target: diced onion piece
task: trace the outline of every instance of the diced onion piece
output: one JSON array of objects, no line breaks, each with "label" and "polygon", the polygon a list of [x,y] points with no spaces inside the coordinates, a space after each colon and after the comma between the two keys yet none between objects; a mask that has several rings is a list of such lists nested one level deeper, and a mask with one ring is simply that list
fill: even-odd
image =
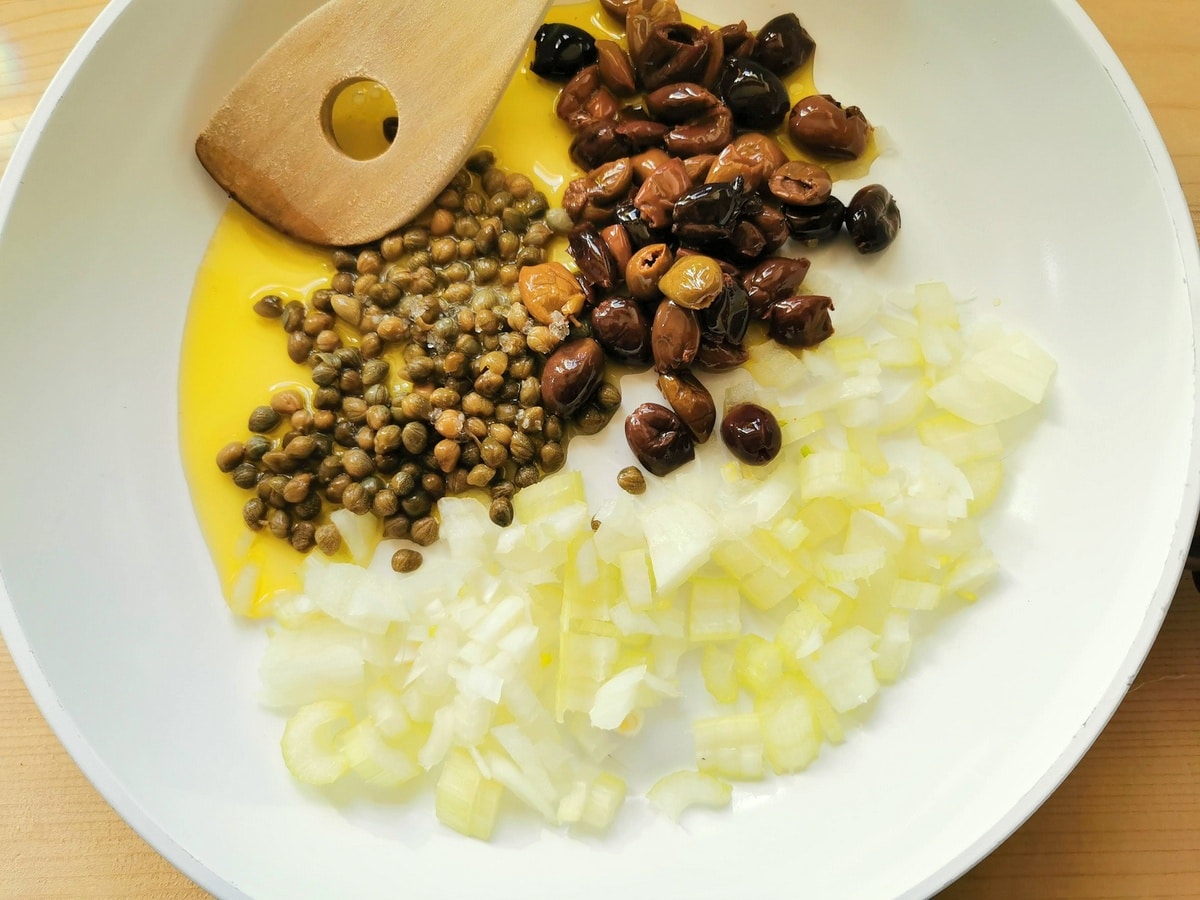
[{"label": "diced onion piece", "polygon": [[328,785],[338,780],[350,769],[350,762],[340,749],[339,738],[342,732],[353,724],[354,718],[353,708],[346,701],[324,700],[303,706],[294,713],[287,723],[281,741],[282,756],[288,769],[297,780],[309,785]]},{"label": "diced onion piece", "polygon": [[832,624],[825,614],[810,600],[804,600],[784,619],[775,635],[775,640],[789,661],[798,662],[820,649]]},{"label": "diced onion piece", "polygon": [[999,494],[1003,481],[1003,462],[999,459],[980,459],[962,463],[961,469],[972,489],[973,499],[968,502],[968,514],[974,516],[980,515],[992,506]]},{"label": "diced onion piece", "polygon": [[340,744],[343,756],[359,777],[368,782],[386,787],[397,787],[417,777],[422,771],[406,751],[388,744],[374,721],[367,717],[342,733]]},{"label": "diced onion piece", "polygon": [[944,586],[946,592],[972,601],[977,598],[977,593],[998,571],[999,567],[992,553],[984,548],[968,555],[956,563],[947,576]]},{"label": "diced onion piece", "polygon": [[745,780],[760,779],[764,773],[764,756],[765,750],[760,718],[758,714],[737,714],[697,720],[693,726],[697,765],[700,771],[728,778]]},{"label": "diced onion piece", "polygon": [[925,361],[918,341],[914,338],[892,337],[877,341],[872,348],[875,357],[883,367],[892,368],[916,368],[924,365]]},{"label": "diced onion piece", "polygon": [[802,500],[806,502],[820,498],[847,498],[860,492],[864,486],[864,475],[860,460],[856,455],[847,451],[830,450],[812,453],[800,460],[800,492]]},{"label": "diced onion piece", "polygon": [[563,799],[559,807],[559,821],[568,824],[576,824],[598,831],[607,830],[613,823],[625,799],[627,788],[625,782],[615,775],[605,772],[590,781],[578,781]]},{"label": "diced onion piece", "polygon": [[647,798],[654,807],[676,822],[680,821],[683,812],[692,807],[697,806],[719,809],[730,805],[732,797],[732,785],[713,776],[700,772],[685,770],[667,775],[652,786],[647,793]]},{"label": "diced onion piece", "polygon": [[912,645],[907,612],[893,612],[887,616],[875,647],[876,657],[873,664],[876,675],[882,683],[892,683],[899,678],[907,667]]},{"label": "diced onion piece", "polygon": [[637,701],[639,689],[646,678],[648,668],[644,665],[629,667],[616,674],[597,689],[595,695],[595,700],[590,711],[590,721],[594,727],[606,730],[616,730],[634,710]]},{"label": "diced onion piece", "polygon": [[1041,403],[1057,367],[1056,362],[1027,335],[1016,333],[1004,337],[980,349],[970,357],[970,365],[981,374],[999,384],[1003,385],[1033,404]]},{"label": "diced onion piece", "polygon": [[705,647],[701,659],[701,671],[707,691],[721,704],[732,704],[737,700],[739,688],[735,667],[735,657],[733,651],[711,644]]},{"label": "diced onion piece", "polygon": [[867,702],[878,692],[879,684],[873,668],[876,636],[862,626],[854,626],[826,642],[820,651],[802,661],[801,666],[805,674],[826,697],[837,712],[845,713]]},{"label": "diced onion piece", "polygon": [[783,656],[779,647],[756,634],[751,633],[742,636],[735,647],[735,673],[740,684],[756,695],[765,695],[777,685],[783,674]]},{"label": "diced onion piece", "polygon": [[785,389],[793,387],[808,377],[809,370],[797,355],[775,341],[765,341],[753,347],[744,367],[760,385],[770,388]]},{"label": "diced onion piece", "polygon": [[906,579],[897,579],[893,590],[892,605],[898,609],[911,610],[931,610],[937,607],[941,599],[942,589],[939,585],[931,582]]},{"label": "diced onion piece", "polygon": [[736,640],[741,633],[740,594],[737,584],[732,579],[692,578],[687,637],[689,641],[698,642]]},{"label": "diced onion piece", "polygon": [[645,550],[638,548],[621,552],[617,559],[623,589],[630,607],[635,610],[645,610],[653,605],[653,588],[649,560]]},{"label": "diced onion piece", "polygon": [[764,566],[744,578],[741,586],[743,594],[750,603],[757,608],[764,611],[772,609],[795,592],[809,577],[798,565],[794,573],[787,575],[781,575],[771,568]]},{"label": "diced onion piece", "polygon": [[474,759],[464,749],[455,749],[447,756],[437,783],[435,799],[436,816],[441,823],[467,836],[485,840],[490,839],[497,819],[503,788],[499,783],[484,777]]},{"label": "diced onion piece", "polygon": [[342,507],[330,513],[330,521],[338,528],[345,546],[349,551],[355,563],[364,566],[369,562],[379,541],[379,520],[371,515],[359,516]]},{"label": "diced onion piece", "polygon": [[993,425],[976,426],[950,414],[942,414],[923,421],[918,426],[918,434],[926,445],[943,453],[953,462],[960,465],[965,462],[999,456],[1004,450],[998,431]]},{"label": "diced onion piece", "polygon": [[772,770],[778,775],[802,770],[818,757],[822,739],[816,725],[811,703],[806,697],[797,695],[783,698],[771,709],[762,714],[762,727],[767,758]]},{"label": "diced onion piece", "polygon": [[299,706],[316,700],[331,699],[352,699],[360,692],[365,666],[360,637],[337,623],[326,620],[315,622],[298,631],[279,630],[272,633],[259,667],[259,673],[264,689],[263,701],[267,706],[280,707]]},{"label": "diced onion piece", "polygon": [[718,528],[711,515],[696,503],[680,498],[668,498],[656,503],[646,503],[641,520],[646,534],[654,579],[659,592],[669,592],[678,587],[708,560],[718,536]]}]

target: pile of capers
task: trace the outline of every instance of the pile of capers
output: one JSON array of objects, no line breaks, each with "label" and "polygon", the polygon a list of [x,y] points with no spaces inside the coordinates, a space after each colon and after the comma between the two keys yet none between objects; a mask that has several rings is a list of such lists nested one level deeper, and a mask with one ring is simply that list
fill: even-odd
[{"label": "pile of capers", "polygon": [[[285,539],[298,551],[338,552],[342,538],[326,514],[337,506],[382,520],[382,536],[428,546],[439,537],[435,505],[442,496],[487,491],[492,522],[505,527],[513,521],[513,494],[563,466],[569,432],[599,432],[620,403],[619,389],[608,383],[569,421],[543,406],[540,377],[545,357],[563,341],[587,336],[573,321],[549,336],[521,302],[517,278],[522,268],[541,264],[556,230],[570,227],[569,220],[556,222],[545,197],[526,176],[502,171],[489,151],[476,152],[421,218],[370,247],[333,250],[334,276],[304,303],[267,295],[253,305],[259,315],[281,321],[291,360],[309,367],[312,391],[283,390],[248,416],[249,438],[229,444],[218,453],[217,464],[238,486],[255,493],[242,510],[247,527]],[[420,565],[420,554],[410,549],[395,554],[394,569],[409,572]]]}]

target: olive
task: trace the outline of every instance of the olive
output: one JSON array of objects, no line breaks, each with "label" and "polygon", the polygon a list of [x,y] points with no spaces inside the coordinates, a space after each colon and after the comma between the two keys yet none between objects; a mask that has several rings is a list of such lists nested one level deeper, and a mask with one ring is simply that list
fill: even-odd
[{"label": "olive", "polygon": [[658,287],[663,295],[680,306],[694,310],[703,310],[710,306],[722,292],[725,275],[718,261],[704,255],[690,254],[678,258],[666,274],[659,280]]},{"label": "olive", "polygon": [[615,212],[615,218],[617,223],[624,227],[633,248],[637,249],[652,244],[663,243],[670,233],[668,229],[656,229],[651,226],[636,206],[630,202],[618,206]]},{"label": "olive", "polygon": [[711,343],[728,343],[736,345],[741,343],[745,336],[750,318],[747,293],[737,279],[725,273],[722,290],[713,303],[700,313],[702,340]]},{"label": "olive", "polygon": [[790,161],[778,167],[770,177],[768,183],[769,190],[780,202],[791,205],[808,207],[821,205],[830,198],[832,190],[832,178],[826,169],[818,165],[802,161]]},{"label": "olive", "polygon": [[731,111],[736,125],[741,128],[755,130],[772,130],[780,126],[787,115],[790,102],[787,90],[780,78],[764,65],[751,59],[735,57],[724,61],[717,85],[717,91]]},{"label": "olive", "polygon": [[655,371],[662,373],[684,368],[694,360],[700,346],[701,330],[696,313],[665,299],[658,306],[651,326],[651,347]]},{"label": "olive", "polygon": [[661,477],[693,459],[695,455],[694,444],[691,434],[682,421],[673,411],[659,404],[645,403],[635,409],[626,420],[625,433],[628,444],[642,466],[653,474]]},{"label": "olive", "polygon": [[766,319],[773,303],[793,295],[805,278],[810,267],[809,260],[802,258],[773,257],[762,262],[742,275],[741,283],[747,294],[750,314],[755,319]]},{"label": "olive", "polygon": [[818,206],[784,206],[783,211],[789,233],[793,239],[803,242],[818,242],[830,240],[840,232],[845,216],[845,207],[838,198],[831,196],[826,202]]},{"label": "olive", "polygon": [[788,122],[788,133],[799,146],[815,153],[837,159],[858,159],[865,151],[871,125],[857,106],[844,107],[829,95],[812,95],[798,101],[792,109]]},{"label": "olive", "polygon": [[787,155],[775,139],[764,134],[750,132],[739,136],[723,149],[709,167],[702,180],[708,182],[729,182],[739,175],[744,177],[746,191],[756,191],[783,165],[787,163]]},{"label": "olive", "polygon": [[644,40],[634,40],[630,35],[630,54],[641,83],[648,92],[664,86],[681,82],[690,82],[708,87],[713,82],[723,54],[723,44],[719,32],[679,22],[662,22],[653,26],[644,36]]},{"label": "olive", "polygon": [[591,321],[594,337],[607,354],[623,362],[647,363],[651,358],[651,322],[639,304],[629,297],[615,296],[602,301],[592,310]]},{"label": "olive", "polygon": [[690,371],[683,371],[661,374],[656,384],[672,408],[691,433],[697,443],[705,443],[711,435],[716,423],[716,411],[715,402],[710,392]]},{"label": "olive", "polygon": [[764,202],[761,212],[751,217],[749,221],[758,229],[766,242],[762,252],[765,254],[772,253],[782,247],[789,237],[786,218],[780,206],[772,202]]},{"label": "olive", "polygon": [[795,13],[787,13],[771,19],[758,33],[750,56],[778,76],[785,77],[806,63],[812,56],[815,50],[815,41],[802,25]]},{"label": "olive", "polygon": [[564,417],[569,417],[581,408],[590,398],[602,381],[605,369],[603,349],[593,338],[583,338],[561,345],[546,361],[540,381],[542,403],[550,413]]},{"label": "olive", "polygon": [[631,256],[625,270],[625,279],[629,291],[636,299],[647,302],[655,300],[660,296],[659,283],[662,278],[671,268],[674,262],[674,256],[666,243],[655,243],[644,246]]},{"label": "olive", "polygon": [[724,443],[737,458],[750,465],[765,465],[775,458],[782,448],[782,433],[776,417],[767,409],[752,403],[740,403],[726,413],[721,425],[721,436]]},{"label": "olive", "polygon": [[612,287],[619,278],[614,260],[599,232],[593,224],[584,222],[572,229],[568,236],[569,250],[585,282],[591,286],[607,289]]},{"label": "olive", "polygon": [[569,148],[569,155],[582,168],[589,170],[631,155],[636,150],[633,142],[618,130],[617,126],[611,121],[594,121],[585,125],[578,131]]},{"label": "olive", "polygon": [[675,204],[673,211],[673,232],[683,244],[700,249],[732,238],[741,217],[761,211],[761,200],[755,195],[746,195],[744,179],[739,176],[730,182],[716,182],[697,186],[684,193]]},{"label": "olive", "polygon": [[901,217],[897,204],[888,190],[881,185],[873,184],[864,187],[855,194],[846,210],[846,227],[858,251],[865,254],[881,251],[891,244],[901,227]]},{"label": "olive", "polygon": [[768,333],[771,338],[787,346],[801,348],[816,346],[832,335],[834,330],[830,315],[834,305],[829,297],[817,295],[802,295],[781,299],[771,305],[768,323]]},{"label": "olive", "polygon": [[726,342],[713,342],[703,338],[694,362],[698,366],[713,371],[728,371],[739,367],[746,363],[749,357],[749,353],[743,345]]},{"label": "olive", "polygon": [[585,30],[568,24],[553,23],[541,25],[534,38],[534,59],[530,67],[534,73],[546,79],[561,81],[568,80],[583,68],[598,62],[598,55],[595,39]]}]

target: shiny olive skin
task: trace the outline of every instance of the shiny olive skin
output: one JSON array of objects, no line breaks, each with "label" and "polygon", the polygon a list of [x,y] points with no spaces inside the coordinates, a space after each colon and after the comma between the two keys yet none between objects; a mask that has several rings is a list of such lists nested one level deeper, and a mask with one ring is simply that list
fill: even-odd
[{"label": "shiny olive skin", "polygon": [[599,343],[592,338],[582,338],[562,345],[547,359],[541,377],[542,402],[548,412],[565,418],[571,416],[585,405],[602,382],[605,370],[604,352]]},{"label": "shiny olive skin", "polygon": [[834,331],[830,315],[833,305],[831,298],[819,295],[802,295],[781,299],[772,304],[768,320],[768,335],[779,343],[796,348],[807,348],[816,346],[832,335]]},{"label": "shiny olive skin", "polygon": [[814,153],[834,159],[858,159],[865,152],[871,125],[857,106],[844,107],[829,95],[812,95],[798,101],[792,109],[788,121],[788,131],[793,140],[801,147]]},{"label": "shiny olive skin", "polygon": [[651,346],[655,371],[661,373],[678,370],[686,367],[695,359],[701,340],[701,331],[698,316],[692,311],[665,299],[658,306],[651,325]]},{"label": "shiny olive skin", "polygon": [[534,58],[530,68],[536,74],[549,80],[566,81],[583,68],[596,63],[598,56],[595,39],[586,31],[570,24],[550,23],[541,26],[534,37]]},{"label": "shiny olive skin", "polygon": [[695,359],[694,364],[705,369],[718,372],[733,370],[745,364],[749,357],[748,351],[743,345],[724,342],[712,342],[703,338]]},{"label": "shiny olive skin", "polygon": [[594,338],[609,356],[622,362],[635,363],[648,363],[651,359],[651,320],[639,304],[630,297],[614,296],[601,301],[591,312],[591,322]]},{"label": "shiny olive skin", "polygon": [[816,42],[801,24],[795,13],[788,13],[773,18],[757,33],[750,57],[780,77],[785,77],[806,63],[815,52]]},{"label": "shiny olive skin", "polygon": [[598,230],[592,223],[584,222],[574,227],[568,235],[569,251],[577,266],[583,279],[588,285],[605,289],[611,288],[620,278],[614,260]]},{"label": "shiny olive skin", "polygon": [[653,228],[650,224],[642,215],[640,211],[631,201],[618,206],[615,212],[616,223],[624,227],[634,250],[653,244],[662,243],[669,237],[670,230],[665,228],[661,229]]},{"label": "shiny olive skin", "polygon": [[810,262],[804,258],[773,257],[763,261],[742,275],[741,283],[746,292],[751,317],[761,320],[767,319],[773,304],[782,299],[794,295],[808,273]]},{"label": "shiny olive skin", "polygon": [[690,432],[680,418],[670,409],[660,404],[645,403],[635,409],[626,420],[625,433],[628,444],[639,462],[646,470],[657,476],[662,477],[695,458],[694,442]]},{"label": "shiny olive skin", "polygon": [[758,195],[746,192],[744,179],[739,176],[730,182],[714,182],[695,187],[684,193],[676,203],[673,210],[673,233],[685,246],[700,249],[732,240],[741,219],[755,215],[762,211],[762,200]]},{"label": "shiny olive skin", "polygon": [[733,455],[743,462],[752,465],[764,465],[772,461],[782,449],[782,433],[776,417],[768,409],[752,403],[740,403],[727,412],[721,424],[721,438]]},{"label": "shiny olive skin", "polygon": [[790,235],[795,240],[808,243],[829,241],[836,236],[841,230],[845,217],[846,209],[843,203],[835,196],[831,196],[826,202],[818,206],[783,206],[783,212]]},{"label": "shiny olive skin", "polygon": [[751,59],[734,57],[724,60],[717,85],[717,92],[732,112],[735,124],[740,128],[758,131],[770,131],[780,126],[786,118],[790,105],[789,93],[780,78],[762,64]]},{"label": "shiny olive skin", "polygon": [[738,346],[744,340],[750,320],[750,311],[748,298],[745,290],[736,278],[725,274],[723,289],[714,302],[700,313],[702,340],[714,344],[726,343]]},{"label": "shiny olive skin", "polygon": [[689,371],[684,370],[678,372],[666,373],[659,376],[657,386],[672,408],[691,433],[697,443],[705,443],[713,432],[716,422],[716,408],[714,399],[706,387]]},{"label": "shiny olive skin", "polygon": [[888,190],[881,185],[873,184],[864,187],[855,194],[846,210],[846,227],[858,251],[863,254],[878,252],[890,246],[901,228],[901,217],[897,204]]}]

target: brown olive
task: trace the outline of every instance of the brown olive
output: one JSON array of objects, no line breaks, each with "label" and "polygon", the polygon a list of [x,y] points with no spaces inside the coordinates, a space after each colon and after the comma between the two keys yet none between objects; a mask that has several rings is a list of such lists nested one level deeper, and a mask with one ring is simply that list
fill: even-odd
[{"label": "brown olive", "polygon": [[730,409],[722,420],[721,433],[723,442],[738,459],[750,465],[765,465],[775,458],[782,448],[782,433],[776,417],[767,409],[752,403],[741,403]]},{"label": "brown olive", "polygon": [[645,402],[631,413],[625,422],[625,433],[628,444],[642,466],[653,474],[661,477],[693,459],[695,455],[693,438],[685,425],[673,411],[659,404]]},{"label": "brown olive", "polygon": [[600,234],[614,261],[621,279],[623,280],[625,271],[632,256],[633,250],[628,234],[621,225],[610,225],[603,229]]},{"label": "brown olive", "polygon": [[729,182],[715,182],[694,187],[685,193],[676,203],[672,214],[674,235],[687,247],[703,250],[728,245],[745,216],[756,214],[762,210],[762,202],[756,193],[746,191],[745,180],[740,175]]},{"label": "brown olive", "polygon": [[787,162],[787,156],[776,140],[767,135],[751,132],[739,136],[720,152],[705,176],[705,182],[731,182],[739,175],[743,177],[747,191],[756,191],[771,178],[777,169]]},{"label": "brown olive", "polygon": [[[620,131],[614,121],[603,119],[591,119],[579,129],[569,148],[569,155],[581,168],[592,169],[605,163],[615,161],[631,155],[637,149],[634,141]],[[606,89],[601,90],[610,97]]]},{"label": "brown olive", "polygon": [[679,372],[660,374],[657,383],[659,389],[672,408],[689,430],[697,443],[705,443],[711,435],[716,422],[716,409],[715,402],[710,392],[691,372],[684,370]]},{"label": "brown olive", "polygon": [[704,183],[713,166],[718,158],[716,154],[700,154],[686,158],[683,162],[684,166],[693,187],[700,184]]},{"label": "brown olive", "polygon": [[635,5],[640,4],[641,0],[600,0],[600,4],[604,9],[608,13],[624,23],[631,7]]},{"label": "brown olive", "polygon": [[757,34],[751,54],[752,58],[766,67],[780,77],[785,77],[806,63],[812,56],[815,50],[815,42],[809,33],[804,29],[795,13],[787,13],[771,19]]},{"label": "brown olive", "polygon": [[691,180],[683,163],[676,158],[668,158],[663,164],[656,167],[644,180],[632,199],[634,205],[651,228],[665,228],[671,224],[671,216],[675,202],[691,187]]},{"label": "brown olive", "polygon": [[854,106],[843,107],[831,95],[810,95],[796,103],[790,114],[788,124],[789,134],[798,145],[817,154],[836,159],[858,159],[866,149],[871,126],[859,108]]},{"label": "brown olive", "polygon": [[623,362],[646,363],[651,360],[651,321],[638,303],[630,298],[615,296],[602,301],[592,310],[591,317],[593,335],[607,354]]},{"label": "brown olive", "polygon": [[665,242],[670,236],[670,229],[662,229],[652,228],[632,202],[620,204],[614,211],[614,218],[617,224],[624,228],[630,240],[632,246],[636,249],[652,244]]},{"label": "brown olive", "polygon": [[751,318],[763,320],[767,319],[772,305],[779,300],[794,295],[808,273],[810,262],[804,258],[771,257],[742,275],[741,283],[746,292]]},{"label": "brown olive", "polygon": [[574,227],[568,236],[569,250],[584,281],[590,285],[604,289],[611,288],[618,279],[616,265],[606,245],[595,226],[587,221]]},{"label": "brown olive", "polygon": [[784,206],[783,211],[788,231],[792,238],[800,242],[813,243],[827,241],[837,236],[841,230],[845,215],[845,207],[837,197],[831,195],[826,202],[818,206]]},{"label": "brown olive", "polygon": [[628,9],[626,20],[627,41],[631,57],[637,59],[648,41],[651,33],[658,26],[681,22],[681,14],[675,0],[640,0]]},{"label": "brown olive", "polygon": [[754,215],[749,217],[748,221],[755,227],[762,236],[765,242],[760,255],[773,253],[785,244],[790,236],[787,225],[787,221],[781,207],[774,202],[764,202],[761,211]]},{"label": "brown olive", "polygon": [[714,84],[723,55],[723,43],[719,32],[678,22],[660,22],[647,30],[633,21],[636,17],[631,15],[629,25],[630,56],[642,86],[649,92],[666,85],[687,82],[708,86]]},{"label": "brown olive", "polygon": [[700,347],[695,360],[696,365],[711,371],[728,371],[743,366],[750,356],[744,345],[727,342],[702,340]]},{"label": "brown olive", "polygon": [[768,323],[769,336],[780,343],[792,347],[802,348],[816,346],[833,334],[833,329],[830,312],[834,307],[830,297],[816,295],[802,295],[781,299],[772,304]]},{"label": "brown olive", "polygon": [[751,56],[755,42],[755,37],[749,31],[744,20],[740,22],[723,26],[720,31],[726,57],[742,57]]},{"label": "brown olive", "polygon": [[735,123],[739,128],[755,130],[772,130],[780,126],[786,117],[790,103],[787,89],[779,77],[766,66],[752,59],[735,57],[725,59],[717,83],[717,91],[731,111]]},{"label": "brown olive", "polygon": [[832,178],[826,169],[818,165],[801,161],[790,161],[778,167],[768,181],[769,191],[781,202],[790,205],[808,207],[823,205],[832,194]]},{"label": "brown olive", "polygon": [[625,276],[626,284],[634,298],[643,301],[652,301],[661,295],[658,286],[659,281],[670,269],[674,261],[674,257],[669,247],[664,242],[645,246],[633,254],[626,268]]},{"label": "brown olive", "polygon": [[699,349],[701,334],[698,316],[692,311],[665,299],[659,304],[652,323],[651,334],[651,345],[655,371],[663,373],[684,368],[693,361]]},{"label": "brown olive", "polygon": [[569,417],[587,402],[604,378],[604,352],[599,343],[591,338],[584,338],[561,345],[546,361],[541,378],[541,399],[547,410],[556,415]]},{"label": "brown olive", "polygon": [[612,40],[597,40],[595,44],[598,55],[598,63],[600,76],[603,83],[617,97],[628,97],[637,93],[636,75],[628,55],[621,45]]},{"label": "brown olive", "polygon": [[846,209],[846,227],[859,253],[866,254],[881,251],[891,244],[897,235],[901,225],[900,211],[890,192],[881,185],[873,184],[860,189],[854,196]]}]

